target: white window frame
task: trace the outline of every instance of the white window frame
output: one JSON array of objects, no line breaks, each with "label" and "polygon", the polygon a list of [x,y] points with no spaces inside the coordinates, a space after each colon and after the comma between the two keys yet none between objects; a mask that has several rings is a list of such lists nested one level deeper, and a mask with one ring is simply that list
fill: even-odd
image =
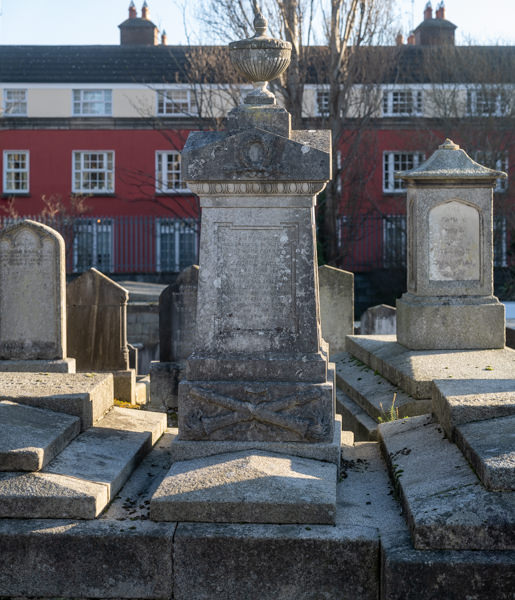
[{"label": "white window frame", "polygon": [[[30,193],[30,154],[29,150],[4,150],[3,155],[3,193],[11,195],[25,195]],[[8,184],[9,174],[13,174],[26,173],[26,187],[23,189],[10,188]],[[20,154],[25,156],[25,168],[9,168],[8,166],[9,154]]]},{"label": "white window frame", "polygon": [[[114,271],[113,265],[114,245],[113,233],[114,224],[112,219],[106,218],[89,218],[81,217],[74,220],[73,251],[73,272],[82,272],[92,267],[99,269],[102,273]],[[81,234],[91,234],[91,248],[86,248],[86,251],[91,254],[91,260],[79,265],[79,246],[81,246]],[[108,240],[107,244],[99,244],[99,233],[108,233]],[[107,256],[108,260],[107,264],[99,260],[99,250],[103,252],[102,256]]]},{"label": "white window frame", "polygon": [[[168,88],[156,90],[156,114],[159,116],[198,116],[198,107],[194,90],[187,88]],[[174,94],[177,96],[185,95],[183,98],[173,98]]]},{"label": "white window frame", "polygon": [[[189,189],[181,182],[181,155],[179,151],[165,150],[159,150],[155,152],[155,168],[156,194],[173,194],[189,192]],[[177,168],[170,168],[168,161],[169,156],[173,157],[176,161]],[[172,175],[173,187],[168,186],[169,179],[168,175]]]},{"label": "white window frame", "polygon": [[[156,221],[156,268],[157,272],[179,272],[185,268],[197,262],[198,258],[198,229],[199,225],[197,221],[193,219],[159,218]],[[162,238],[166,234],[174,236],[173,242],[174,246],[174,265],[163,265]],[[195,247],[194,256],[190,258],[194,261],[186,260],[181,260],[181,235],[193,235]],[[171,266],[174,268],[163,268]]]},{"label": "white window frame", "polygon": [[[72,189],[73,193],[81,193],[99,195],[109,195],[114,194],[115,188],[115,154],[114,150],[72,150]],[[98,187],[92,188],[85,187],[84,175],[87,173],[101,173],[105,175],[106,186],[102,188]],[[111,163],[111,168],[107,167],[94,169],[84,166],[86,155],[102,155],[104,162],[108,164],[110,157]],[[76,170],[76,158],[78,154],[80,157],[80,169]],[[80,179],[78,186],[76,182],[78,172]]]},{"label": "white window frame", "polygon": [[[27,116],[27,89],[21,88],[5,88],[3,91],[3,105],[2,105],[4,117],[10,117]],[[9,96],[14,93],[15,94],[23,94],[23,99],[16,99],[18,100],[10,99]],[[16,111],[9,108],[10,105],[21,105],[22,108]]]},{"label": "white window frame", "polygon": [[[112,116],[112,89],[72,89],[72,116],[89,116],[93,117],[104,116]],[[96,105],[97,103],[100,107],[100,111],[91,110],[91,105]],[[101,94],[102,98],[98,99],[91,98],[95,95]]]},{"label": "white window frame", "polygon": [[315,116],[327,118],[330,113],[329,100],[330,90],[326,87],[319,87],[315,89]]},{"label": "white window frame", "polygon": [[[510,94],[507,89],[501,89],[497,87],[486,87],[477,88],[467,88],[467,108],[466,112],[467,116],[478,117],[500,117],[507,116],[510,111]],[[494,110],[485,109],[489,104]],[[490,95],[489,99],[486,95]]]},{"label": "white window frame", "polygon": [[[401,117],[422,116],[423,112],[423,90],[410,88],[398,88],[394,89],[383,89],[382,112],[383,116]],[[410,106],[410,110],[400,110],[400,106],[405,107]],[[403,94],[407,98],[400,99]]]},{"label": "white window frame", "polygon": [[[383,169],[382,173],[383,187],[383,193],[389,194],[393,193],[397,193],[401,194],[405,192],[405,185],[403,180],[395,179],[395,172],[399,171],[408,170],[417,166],[426,159],[424,153],[417,151],[407,152],[406,151],[383,151]],[[401,163],[407,162],[407,157],[412,157],[412,167]]]},{"label": "white window frame", "polygon": [[406,267],[407,237],[407,219],[406,215],[388,215],[383,217],[382,222],[383,228],[383,239],[382,250],[383,268],[389,268]]}]

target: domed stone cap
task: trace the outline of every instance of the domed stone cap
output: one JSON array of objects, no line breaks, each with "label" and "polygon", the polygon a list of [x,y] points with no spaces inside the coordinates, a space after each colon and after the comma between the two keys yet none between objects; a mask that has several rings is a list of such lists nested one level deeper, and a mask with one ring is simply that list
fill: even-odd
[{"label": "domed stone cap", "polygon": [[456,144],[447,138],[427,160],[415,168],[407,171],[396,172],[394,177],[408,181],[423,181],[427,182],[432,180],[447,181],[472,180],[480,182],[489,182],[493,184],[497,178],[507,178],[507,173],[491,169],[479,164],[470,158],[467,153]]}]

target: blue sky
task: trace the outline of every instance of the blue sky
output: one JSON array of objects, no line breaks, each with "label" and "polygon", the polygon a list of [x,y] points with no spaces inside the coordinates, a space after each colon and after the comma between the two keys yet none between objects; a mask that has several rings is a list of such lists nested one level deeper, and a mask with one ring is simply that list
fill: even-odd
[{"label": "blue sky", "polygon": [[[119,25],[127,16],[129,0],[0,0],[0,44],[119,44]],[[465,44],[471,41],[478,43],[496,43],[515,44],[515,0],[446,0],[446,17],[459,27],[456,32],[458,44]],[[184,2],[191,8],[200,0],[147,0],[150,8],[150,19],[161,29],[166,29],[169,44],[187,43],[183,22],[182,12],[179,5]],[[412,4],[415,26],[421,21],[426,0],[397,0],[397,11],[401,27],[406,34],[411,26]],[[135,0],[139,14],[143,0]],[[434,9],[439,0],[432,0]]]}]

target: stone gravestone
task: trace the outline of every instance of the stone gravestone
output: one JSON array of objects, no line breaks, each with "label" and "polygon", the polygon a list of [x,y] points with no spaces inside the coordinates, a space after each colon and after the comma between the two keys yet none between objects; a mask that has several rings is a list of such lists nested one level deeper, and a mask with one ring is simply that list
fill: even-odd
[{"label": "stone gravestone", "polygon": [[345,351],[345,336],[354,334],[354,277],[353,273],[323,264],[318,270],[319,283],[321,324],[323,337],[329,344],[330,355]]},{"label": "stone gravestone", "polygon": [[129,351],[127,341],[127,305],[129,294],[124,288],[92,267],[67,285],[67,328],[70,352],[76,357],[78,371],[112,372],[114,379],[114,394],[117,399],[133,403],[135,402],[135,370],[129,368]]},{"label": "stone gravestone", "polygon": [[151,362],[150,379],[150,394],[152,407],[178,408],[178,385],[185,367],[185,360],[192,354],[196,325],[197,294],[199,266],[192,265],[181,272],[175,281],[164,289],[159,298],[159,323],[160,361]]},{"label": "stone gravestone", "polygon": [[408,233],[407,261],[408,267],[408,291],[397,302],[397,340],[409,349],[484,349],[503,348],[505,344],[505,326],[504,307],[493,294],[493,228],[492,224],[493,194],[496,179],[507,174],[486,168],[475,162],[452,141],[446,140],[427,161],[414,169],[396,174],[408,183],[407,213]]},{"label": "stone gravestone", "polygon": [[267,81],[277,77],[288,66],[291,44],[265,36],[266,22],[259,13],[254,21],[256,36],[230,45],[231,61],[254,82],[255,89],[228,116],[226,132],[191,132],[182,154],[183,179],[199,197],[202,213],[195,349],[187,361],[186,378],[179,383],[178,436],[169,448],[173,457],[189,452],[191,460],[176,461],[151,500],[150,515],[155,520],[235,521],[289,523],[294,522],[335,523],[337,465],[339,461],[341,424],[335,420],[334,367],[328,364],[328,347],[321,337],[314,214],[316,197],[331,176],[331,144],[329,131],[292,131],[289,112],[277,106],[275,98],[267,89]]},{"label": "stone gravestone", "polygon": [[390,305],[381,304],[376,306],[370,307],[362,314],[360,322],[360,335],[388,335],[396,333],[396,309]]},{"label": "stone gravestone", "polygon": [[64,241],[59,233],[47,226],[28,220],[4,228],[0,235],[0,371],[36,371],[75,372],[75,360],[67,358],[65,288],[65,262]]}]

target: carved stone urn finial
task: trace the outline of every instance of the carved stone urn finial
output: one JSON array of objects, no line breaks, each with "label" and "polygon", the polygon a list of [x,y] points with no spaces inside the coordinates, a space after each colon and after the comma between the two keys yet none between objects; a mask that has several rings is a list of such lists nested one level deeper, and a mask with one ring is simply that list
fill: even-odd
[{"label": "carved stone urn finial", "polygon": [[255,16],[254,23],[255,35],[251,38],[229,43],[231,61],[244,77],[253,83],[254,90],[247,95],[244,100],[244,104],[263,105],[276,104],[275,95],[267,89],[268,82],[280,76],[286,69],[290,62],[292,43],[270,37],[265,34],[267,27],[267,21],[255,2]]}]

